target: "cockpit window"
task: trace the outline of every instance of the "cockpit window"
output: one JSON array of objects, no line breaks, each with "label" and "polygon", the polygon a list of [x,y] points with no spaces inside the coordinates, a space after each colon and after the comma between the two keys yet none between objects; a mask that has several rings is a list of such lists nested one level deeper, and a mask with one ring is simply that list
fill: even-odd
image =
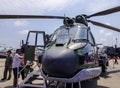
[{"label": "cockpit window", "polygon": [[74,41],[79,40],[87,40],[87,32],[86,27],[82,26],[82,27],[78,25],[75,25],[69,28],[64,27],[66,26],[62,26],[56,30],[51,40],[52,45],[55,44],[64,44],[69,42],[69,40],[76,40]]},{"label": "cockpit window", "polygon": [[76,26],[74,26],[71,28],[67,28],[63,26],[61,26],[55,33],[53,38],[52,41],[56,41],[56,44],[62,44],[67,43],[70,39],[74,37],[75,34],[77,29]]},{"label": "cockpit window", "polygon": [[74,40],[78,39],[83,40],[87,40],[87,32],[86,27],[78,27],[78,30],[74,38]]}]

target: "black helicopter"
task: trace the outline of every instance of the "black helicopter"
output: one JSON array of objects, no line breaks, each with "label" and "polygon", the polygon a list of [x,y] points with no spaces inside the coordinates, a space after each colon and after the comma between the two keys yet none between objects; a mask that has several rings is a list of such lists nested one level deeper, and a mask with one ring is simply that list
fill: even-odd
[{"label": "black helicopter", "polygon": [[[115,31],[120,32],[120,29],[101,23],[95,21],[89,20],[89,18],[97,16],[107,15],[112,13],[119,12],[120,10],[120,6],[113,8],[96,13],[91,15],[87,15],[83,14],[79,15],[74,18],[71,18],[63,16],[56,16],[36,15],[0,15],[0,19],[63,19],[63,25],[56,29],[55,31],[50,37],[49,41],[44,41],[44,49],[39,59],[41,60],[42,66],[42,75],[48,83],[48,81],[55,81],[69,83],[74,83],[89,79],[94,78],[100,75],[101,71],[101,69],[99,65],[97,54],[97,49],[95,41],[90,28],[88,25],[88,22],[92,23],[94,25],[110,29]],[[36,31],[31,31],[37,34],[36,35],[37,37],[38,33],[37,31]],[[44,34],[44,39],[42,40],[45,40],[45,34],[44,32],[40,32]],[[33,52],[35,50],[34,48]]]}]

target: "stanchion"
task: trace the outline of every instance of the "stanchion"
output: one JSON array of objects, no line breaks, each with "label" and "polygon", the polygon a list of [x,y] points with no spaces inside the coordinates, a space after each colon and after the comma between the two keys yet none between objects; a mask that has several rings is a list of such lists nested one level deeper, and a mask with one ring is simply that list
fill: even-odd
[{"label": "stanchion", "polygon": [[19,67],[17,67],[17,87],[15,88],[19,88],[18,81],[19,76],[21,72],[25,69],[30,62],[28,62],[19,72]]},{"label": "stanchion", "polygon": [[79,88],[81,88],[81,81],[79,81]]}]

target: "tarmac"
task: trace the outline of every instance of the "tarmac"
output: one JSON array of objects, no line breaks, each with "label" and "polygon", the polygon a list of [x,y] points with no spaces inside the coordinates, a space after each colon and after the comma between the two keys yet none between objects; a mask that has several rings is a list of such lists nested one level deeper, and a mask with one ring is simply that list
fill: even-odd
[{"label": "tarmac", "polygon": [[[89,82],[85,84],[82,84],[82,88],[120,88],[120,61],[119,59],[118,62],[119,64],[114,64],[114,60],[110,60],[109,63],[109,65],[106,73],[100,76],[100,77],[97,81],[97,83],[94,83],[94,82],[90,80],[91,81],[87,81]],[[0,81],[0,88],[12,88],[13,80],[13,74],[12,77],[10,80]],[[1,58],[0,59],[0,80],[3,76],[4,68],[5,59]],[[21,81],[21,78],[19,78],[19,81]]]}]

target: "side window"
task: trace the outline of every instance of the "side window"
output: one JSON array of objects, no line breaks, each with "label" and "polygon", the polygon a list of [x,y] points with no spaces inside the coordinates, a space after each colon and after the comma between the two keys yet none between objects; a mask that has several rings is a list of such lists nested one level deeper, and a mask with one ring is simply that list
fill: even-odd
[{"label": "side window", "polygon": [[29,31],[26,42],[27,45],[29,45],[37,47],[44,47],[45,45],[45,32],[43,31]]},{"label": "side window", "polygon": [[42,37],[44,37],[43,33],[38,33],[37,36],[37,46],[39,46],[44,47],[45,43],[44,38]]},{"label": "side window", "polygon": [[35,38],[36,40],[36,34],[34,33],[30,33],[29,36],[27,43],[27,45],[35,45],[35,40],[36,42]]},{"label": "side window", "polygon": [[89,42],[93,45],[95,45],[95,42],[92,34],[89,30],[88,35]]}]

